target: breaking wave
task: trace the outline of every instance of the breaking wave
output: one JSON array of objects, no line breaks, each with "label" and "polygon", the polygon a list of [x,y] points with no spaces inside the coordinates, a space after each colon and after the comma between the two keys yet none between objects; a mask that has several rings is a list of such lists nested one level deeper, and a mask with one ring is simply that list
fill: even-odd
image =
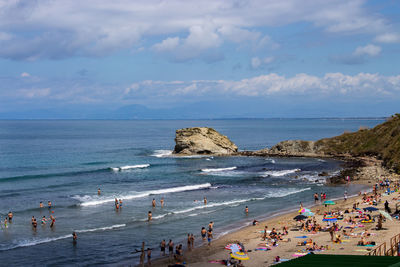
[{"label": "breaking wave", "polygon": [[277,171],[266,171],[260,176],[264,177],[273,176],[278,177],[283,176],[294,173],[299,172],[302,170],[300,169],[296,168],[298,169],[283,170]]},{"label": "breaking wave", "polygon": [[220,172],[229,171],[237,169],[237,168],[235,165],[234,167],[220,168],[215,168],[205,169],[201,169],[202,172],[210,173],[211,172]]},{"label": "breaking wave", "polygon": [[146,168],[150,166],[150,164],[140,164],[138,165],[130,165],[118,167],[114,167],[110,168],[111,170],[116,171],[121,171],[133,169],[142,168]]}]

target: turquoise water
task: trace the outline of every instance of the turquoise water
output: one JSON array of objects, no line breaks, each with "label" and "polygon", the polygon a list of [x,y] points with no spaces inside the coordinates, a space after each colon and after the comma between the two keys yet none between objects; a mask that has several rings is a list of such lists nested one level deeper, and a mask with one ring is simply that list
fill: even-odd
[{"label": "turquoise water", "polygon": [[[0,121],[0,213],[2,221],[9,210],[14,211],[14,219],[7,229],[2,226],[0,233],[0,251],[1,265],[94,265],[135,264],[138,255],[130,253],[139,247],[143,240],[150,247],[156,248],[162,239],[173,239],[176,243],[184,240],[187,233],[194,233],[199,241],[200,228],[207,225],[210,220],[215,222],[216,236],[226,233],[247,224],[255,218],[266,218],[274,214],[298,206],[299,201],[312,204],[313,192],[326,192],[330,198],[341,197],[346,189],[351,195],[364,188],[357,186],[327,186],[317,174],[323,170],[332,174],[340,170],[340,161],[300,158],[291,159],[244,157],[189,157],[179,158],[169,155],[174,145],[175,129],[196,126],[212,127],[229,137],[242,150],[255,150],[270,146],[282,140],[293,139],[314,140],[356,130],[361,126],[373,127],[382,119],[356,119],[348,120],[336,119],[268,119],[263,120],[220,120],[198,121],[173,120],[161,121],[152,120],[146,121]],[[55,227],[41,226],[40,219],[52,215],[56,217]],[[123,199],[123,209],[117,212],[114,207],[114,197]],[[33,232],[30,221],[33,215],[40,221],[37,229]],[[39,209],[40,200],[46,205],[48,200],[52,201],[53,207],[50,211],[46,208]],[[71,231],[77,231],[79,240],[76,246],[72,245]],[[151,209],[154,220],[150,223],[146,222],[147,213]],[[165,197],[165,208],[158,207],[161,197]],[[158,206],[152,210],[151,201],[155,197]],[[206,196],[209,204],[205,208],[201,200]],[[243,212],[246,205],[251,211],[247,217]],[[103,190],[101,196],[96,195],[99,187]],[[153,255],[158,256],[158,248]]]}]

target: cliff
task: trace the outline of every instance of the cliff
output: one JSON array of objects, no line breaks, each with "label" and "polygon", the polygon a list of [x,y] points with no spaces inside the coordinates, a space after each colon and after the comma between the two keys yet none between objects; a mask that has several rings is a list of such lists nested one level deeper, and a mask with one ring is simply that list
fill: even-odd
[{"label": "cliff", "polygon": [[201,154],[207,154],[230,155],[236,153],[238,150],[237,146],[225,136],[221,134],[215,130],[211,128],[203,127],[195,127],[193,128],[188,128],[176,130],[176,136],[175,140],[176,144],[173,153],[182,155]]}]

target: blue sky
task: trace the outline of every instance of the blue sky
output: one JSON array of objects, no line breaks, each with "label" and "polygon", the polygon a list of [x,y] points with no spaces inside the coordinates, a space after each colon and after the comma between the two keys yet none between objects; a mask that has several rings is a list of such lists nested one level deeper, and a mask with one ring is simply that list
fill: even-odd
[{"label": "blue sky", "polygon": [[208,0],[130,1],[126,0],[106,1],[36,0],[0,0],[0,118],[211,118],[234,117],[323,117],[386,116],[399,111],[400,93],[400,1],[331,0],[299,1],[245,0],[223,1]]}]

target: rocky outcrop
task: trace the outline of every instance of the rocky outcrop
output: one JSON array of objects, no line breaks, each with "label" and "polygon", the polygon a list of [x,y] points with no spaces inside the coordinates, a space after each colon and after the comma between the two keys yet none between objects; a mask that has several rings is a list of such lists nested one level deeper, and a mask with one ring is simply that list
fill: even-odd
[{"label": "rocky outcrop", "polygon": [[203,154],[207,154],[230,155],[236,153],[238,150],[237,146],[225,136],[221,134],[215,130],[211,128],[205,127],[195,127],[193,128],[188,128],[176,130],[176,135],[175,140],[176,144],[173,153],[183,155]]},{"label": "rocky outcrop", "polygon": [[315,142],[311,141],[295,140],[289,140],[287,141],[283,141],[270,148],[269,151],[270,154],[283,155],[301,156],[305,156],[309,155],[310,156],[319,155],[323,154],[320,147],[316,146]]}]

